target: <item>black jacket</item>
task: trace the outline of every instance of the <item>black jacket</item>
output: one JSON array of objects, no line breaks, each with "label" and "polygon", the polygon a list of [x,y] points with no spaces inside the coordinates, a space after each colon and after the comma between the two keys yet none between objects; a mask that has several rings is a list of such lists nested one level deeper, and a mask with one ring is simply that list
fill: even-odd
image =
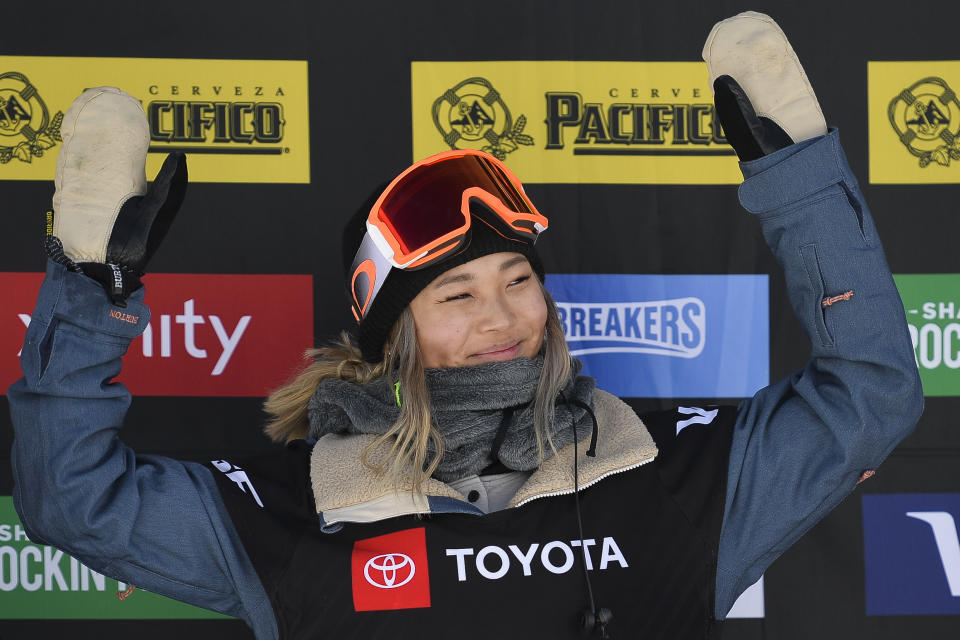
[{"label": "black jacket", "polygon": [[[581,638],[581,616],[590,609],[582,549],[584,545],[595,605],[613,613],[607,629],[612,637],[709,638],[712,634],[716,561],[734,409],[726,406],[696,422],[675,410],[643,416],[643,423],[618,399],[598,393],[599,444],[595,460],[585,456],[585,443],[579,446],[581,540],[573,484],[573,444],[560,450],[520,491],[511,508],[488,514],[478,513],[466,500],[444,493],[440,482],[430,483],[425,501],[393,493],[390,484],[362,467],[356,454],[370,441],[367,436],[325,436],[315,447],[299,440],[280,454],[261,457],[242,465],[250,484],[246,488],[225,474],[216,474],[225,503],[275,610],[281,638],[420,638],[428,628],[432,637],[483,638],[498,636],[541,638]],[[345,484],[356,494],[315,495],[313,487]],[[509,602],[523,601],[522,614]]]}]

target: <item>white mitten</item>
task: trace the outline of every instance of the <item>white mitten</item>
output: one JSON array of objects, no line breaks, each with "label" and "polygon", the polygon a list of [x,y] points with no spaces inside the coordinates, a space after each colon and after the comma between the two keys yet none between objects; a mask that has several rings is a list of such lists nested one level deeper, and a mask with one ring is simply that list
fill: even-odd
[{"label": "white mitten", "polygon": [[187,182],[186,158],[182,153],[169,154],[155,180],[148,189],[145,174],[145,162],[149,144],[148,122],[140,103],[133,97],[114,87],[100,87],[86,91],[73,102],[64,118],[61,130],[64,142],[59,152],[55,181],[53,236],[46,242],[49,256],[101,282],[114,303],[122,306],[127,296],[139,287],[145,266],[166,233],[183,200]]},{"label": "white mitten", "polygon": [[743,160],[754,159],[790,144],[826,134],[826,124],[822,111],[804,70],[783,31],[770,17],[750,10],[715,24],[703,48],[702,57],[707,63],[719,116],[728,140]]},{"label": "white mitten", "polygon": [[111,87],[100,87],[87,90],[72,103],[63,120],[61,131],[64,142],[58,155],[55,183],[53,232],[63,243],[64,253],[75,262],[105,263],[108,242],[121,207],[131,197],[144,195],[147,190],[145,163],[149,142],[149,130],[146,116],[139,101],[119,89]]}]

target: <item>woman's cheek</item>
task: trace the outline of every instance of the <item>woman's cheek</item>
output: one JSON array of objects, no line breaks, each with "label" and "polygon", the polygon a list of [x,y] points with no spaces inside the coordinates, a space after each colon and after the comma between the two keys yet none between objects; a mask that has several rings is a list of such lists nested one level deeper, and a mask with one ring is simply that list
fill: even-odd
[{"label": "woman's cheek", "polygon": [[428,366],[453,366],[457,358],[463,356],[459,352],[469,332],[469,328],[461,310],[449,307],[434,315],[424,326],[419,328],[421,352],[429,362]]}]

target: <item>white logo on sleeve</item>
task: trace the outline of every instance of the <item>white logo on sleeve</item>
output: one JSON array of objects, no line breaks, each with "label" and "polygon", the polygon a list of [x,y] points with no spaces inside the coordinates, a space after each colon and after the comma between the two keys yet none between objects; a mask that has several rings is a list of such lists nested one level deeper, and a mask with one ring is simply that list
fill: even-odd
[{"label": "white logo on sleeve", "polygon": [[211,462],[217,469],[226,474],[227,477],[238,485],[245,494],[248,488],[250,493],[258,505],[262,508],[264,506],[257,492],[245,471],[229,462],[224,460],[213,460]]},{"label": "white logo on sleeve", "polygon": [[695,407],[678,407],[677,412],[682,415],[686,415],[693,416],[687,419],[676,422],[676,434],[678,435],[683,429],[692,424],[709,424],[714,420],[718,413],[718,409],[708,410]]}]

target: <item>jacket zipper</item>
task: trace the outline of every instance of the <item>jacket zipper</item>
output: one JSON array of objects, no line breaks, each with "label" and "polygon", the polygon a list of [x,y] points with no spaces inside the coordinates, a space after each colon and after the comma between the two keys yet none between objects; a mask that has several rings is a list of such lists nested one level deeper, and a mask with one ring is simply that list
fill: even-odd
[{"label": "jacket zipper", "polygon": [[[579,485],[580,490],[587,488],[610,476],[632,470],[640,467],[654,460],[656,456],[651,457],[634,464],[607,472],[584,484]],[[530,497],[517,504],[506,508],[517,508],[537,499],[565,495],[570,495],[574,493],[573,489],[568,489],[538,494]],[[340,520],[329,524],[363,523],[367,521]],[[409,513],[399,514],[395,514],[395,517],[417,513],[428,515],[432,513],[447,513],[445,512],[416,512],[412,511]],[[479,516],[486,515],[482,513],[470,514]]]},{"label": "jacket zipper", "polygon": [[[607,472],[584,484],[579,485],[579,490],[585,489],[610,476],[632,470],[640,467],[654,460],[656,456],[651,457],[634,464]],[[565,495],[569,495],[574,493],[574,489],[568,489],[539,494],[527,498],[512,507],[517,508],[537,499]]]}]

